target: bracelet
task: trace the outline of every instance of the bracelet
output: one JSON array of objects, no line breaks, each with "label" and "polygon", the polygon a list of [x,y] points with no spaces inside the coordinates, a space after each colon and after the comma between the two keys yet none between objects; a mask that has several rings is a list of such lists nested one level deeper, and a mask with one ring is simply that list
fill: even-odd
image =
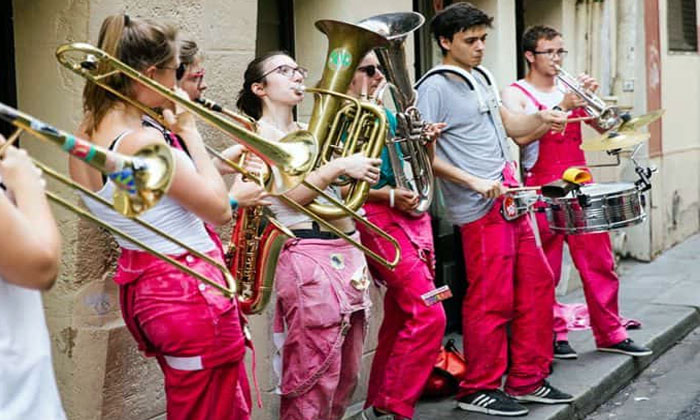
[{"label": "bracelet", "polygon": [[394,208],[395,202],[395,189],[393,188],[391,188],[389,192],[389,204],[390,208]]},{"label": "bracelet", "polygon": [[234,197],[230,196],[229,197],[229,204],[232,210],[235,211],[238,209],[238,202]]}]

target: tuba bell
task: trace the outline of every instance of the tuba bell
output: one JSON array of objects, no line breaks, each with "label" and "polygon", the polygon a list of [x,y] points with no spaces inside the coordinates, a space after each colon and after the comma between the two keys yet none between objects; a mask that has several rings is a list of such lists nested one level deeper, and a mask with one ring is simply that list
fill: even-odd
[{"label": "tuba bell", "polygon": [[416,106],[417,94],[410,79],[406,62],[405,41],[408,36],[423,25],[425,19],[421,14],[413,12],[401,12],[377,15],[363,20],[357,24],[384,36],[390,42],[386,47],[374,49],[379,61],[383,68],[388,83],[384,87],[375,97],[382,98],[385,89],[389,89],[397,112],[397,128],[395,137],[387,140],[387,147],[397,186],[414,192],[419,198],[418,206],[411,212],[416,217],[429,209],[434,193],[434,178],[431,161],[426,148],[429,139],[425,133],[426,122],[422,118]]}]

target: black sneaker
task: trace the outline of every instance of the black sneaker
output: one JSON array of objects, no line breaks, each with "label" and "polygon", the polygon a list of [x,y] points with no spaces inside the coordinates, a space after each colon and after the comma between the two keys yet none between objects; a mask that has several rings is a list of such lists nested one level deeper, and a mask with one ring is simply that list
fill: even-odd
[{"label": "black sneaker", "polygon": [[576,352],[570,345],[568,341],[556,341],[554,344],[554,358],[559,359],[576,359],[578,356]]},{"label": "black sneaker", "polygon": [[652,350],[646,347],[636,344],[633,340],[628,338],[617,344],[607,347],[598,348],[598,351],[608,352],[612,352],[624,354],[636,357],[648,356],[654,353]]},{"label": "black sneaker", "polygon": [[524,403],[530,403],[530,402],[546,404],[560,404],[574,402],[574,397],[571,395],[563,392],[550,385],[547,381],[544,381],[543,385],[531,393],[529,394],[518,396],[510,396],[516,401]]},{"label": "black sneaker", "polygon": [[489,415],[495,415],[512,417],[513,416],[523,416],[528,414],[528,409],[516,402],[500,390],[482,390],[458,399],[457,406],[461,409],[472,412],[483,413]]}]

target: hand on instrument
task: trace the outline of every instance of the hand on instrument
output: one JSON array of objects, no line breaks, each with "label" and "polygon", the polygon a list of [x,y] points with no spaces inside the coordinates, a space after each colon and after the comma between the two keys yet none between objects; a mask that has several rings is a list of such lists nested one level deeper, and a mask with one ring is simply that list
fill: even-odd
[{"label": "hand on instrument", "polygon": [[577,94],[571,91],[565,93],[564,97],[560,103],[559,102],[559,107],[566,111],[572,110],[576,108],[582,107],[586,105],[586,102]]},{"label": "hand on instrument", "polygon": [[[175,113],[170,109],[164,109],[162,114],[168,129],[174,133],[179,134],[185,131],[197,129],[194,116],[187,110],[177,103],[175,103],[174,105]],[[190,99],[187,93],[182,89],[178,87],[175,87],[174,92],[178,97],[185,99],[189,101]]]},{"label": "hand on instrument", "polygon": [[[221,155],[228,160],[240,165],[241,158],[245,153],[245,159],[242,166],[248,171],[257,174],[266,175],[268,170],[267,165],[263,162],[261,158],[254,154],[249,152],[243,145],[238,144],[228,148],[221,152]],[[219,158],[214,158],[214,163],[220,174],[224,175],[238,173],[236,170]]]},{"label": "hand on instrument", "polygon": [[368,158],[359,153],[347,157],[338,159],[343,170],[343,174],[351,177],[355,179],[368,182],[372,185],[376,184],[379,180],[381,159],[373,158]]},{"label": "hand on instrument", "polygon": [[446,123],[442,122],[440,123],[432,123],[426,124],[424,129],[424,133],[429,142],[435,142],[440,135],[442,131],[447,125]]},{"label": "hand on instrument", "polygon": [[[3,183],[9,191],[14,191],[34,189],[44,190],[45,185],[45,181],[42,177],[42,171],[34,165],[30,158],[25,150],[10,146],[0,160],[0,175]],[[0,145],[5,144],[5,138],[0,135]]]},{"label": "hand on instrument", "polygon": [[477,178],[472,184],[472,189],[486,198],[492,199],[497,198],[502,195],[506,193],[507,189],[506,187],[502,185],[500,181],[489,180]]},{"label": "hand on instrument", "polygon": [[538,112],[538,116],[539,115],[543,122],[550,124],[551,130],[555,132],[563,132],[566,126],[567,115],[564,111],[548,110],[543,110]]},{"label": "hand on instrument", "polygon": [[270,194],[259,184],[255,182],[244,180],[239,175],[236,179],[231,187],[229,195],[235,199],[238,203],[239,207],[262,206],[268,206],[271,204],[269,200],[265,200]]},{"label": "hand on instrument", "polygon": [[599,84],[596,79],[589,75],[584,73],[581,73],[578,77],[579,82],[580,82],[584,89],[588,90],[590,92],[594,93],[599,88]]},{"label": "hand on instrument", "polygon": [[412,191],[402,188],[393,188],[394,194],[394,207],[404,212],[409,213],[417,207],[419,203],[419,198],[417,194]]}]

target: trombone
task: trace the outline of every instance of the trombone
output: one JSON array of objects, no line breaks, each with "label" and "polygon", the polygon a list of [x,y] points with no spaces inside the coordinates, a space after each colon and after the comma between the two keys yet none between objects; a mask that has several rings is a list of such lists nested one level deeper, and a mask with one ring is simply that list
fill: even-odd
[{"label": "trombone", "polygon": [[[378,226],[354,211],[335,197],[329,194],[315,185],[303,180],[301,184],[313,190],[343,211],[349,216],[359,223],[362,223],[375,232],[384,239],[391,243],[395,250],[395,257],[391,262],[351,237],[331,223],[319,215],[296,202],[283,194],[276,197],[297,211],[305,214],[335,234],[344,239],[371,258],[387,268],[392,269],[397,265],[400,258],[400,249],[397,240],[384,231]],[[249,124],[254,128],[257,124],[253,119],[230,110],[209,99],[202,98],[197,100],[199,103],[215,112],[219,112],[243,124]],[[357,110],[361,108],[359,102],[351,96],[336,94],[351,101],[355,104]]]},{"label": "trombone", "polygon": [[[278,142],[273,142],[263,138],[251,131],[240,127],[230,121],[208,111],[204,106],[176,95],[172,90],[158,83],[103,51],[87,43],[73,43],[60,46],[56,51],[56,58],[65,67],[137,108],[166,127],[163,117],[156,111],[128,97],[110,86],[108,82],[110,78],[121,75],[141,84],[193,113],[215,128],[224,132],[233,137],[247,148],[258,155],[270,168],[271,175],[264,186],[272,195],[281,194],[298,185],[313,168],[313,164],[318,155],[317,146],[314,136],[309,131],[302,130],[289,134]],[[257,178],[238,164],[226,158],[212,147],[204,144],[209,153],[218,158],[237,171],[252,179]]]},{"label": "trombone", "polygon": [[63,184],[81,192],[92,199],[116,211],[156,234],[171,241],[220,270],[228,287],[224,286],[184,265],[171,257],[156,250],[139,240],[117,228],[102,221],[89,212],[74,205],[51,191],[46,191],[47,198],[69,211],[95,223],[113,234],[128,240],[158,258],[174,266],[183,272],[207,284],[223,293],[228,299],[236,296],[235,281],[224,265],[209,256],[194,249],[152,225],[136,217],[155,205],[166,193],[171,184],[175,163],[169,146],[158,144],[149,145],[141,149],[133,156],[127,156],[103,148],[69,134],[4,104],[0,103],[0,118],[17,127],[6,143],[0,150],[0,158],[4,153],[5,149],[17,140],[22,132],[26,131],[40,139],[56,145],[69,154],[87,163],[113,180],[118,187],[115,191],[114,204],[32,157],[32,162],[46,174]]}]

